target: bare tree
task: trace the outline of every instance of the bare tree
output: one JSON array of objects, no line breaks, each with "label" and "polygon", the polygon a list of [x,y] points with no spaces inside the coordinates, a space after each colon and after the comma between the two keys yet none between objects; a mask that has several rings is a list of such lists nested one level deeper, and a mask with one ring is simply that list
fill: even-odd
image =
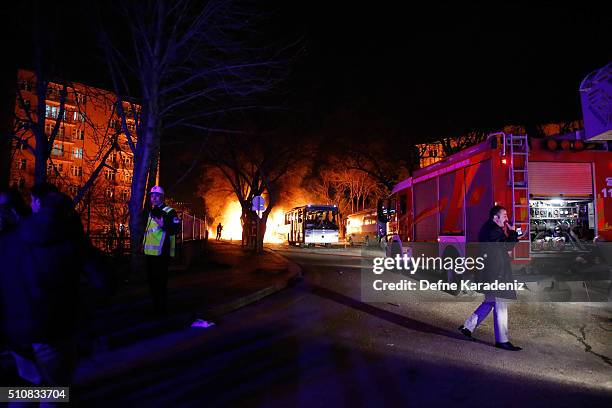
[{"label": "bare tree", "polygon": [[[123,132],[134,155],[134,168],[129,206],[130,212],[130,230],[133,249],[142,241],[143,225],[141,218],[147,186],[153,183],[158,172],[161,137],[170,129],[181,126],[201,131],[204,135],[214,129],[210,124],[213,119],[234,110],[248,109],[254,103],[247,97],[269,90],[282,78],[287,64],[282,54],[288,50],[259,46],[252,41],[256,36],[253,26],[261,18],[258,14],[237,6],[231,1],[216,0],[204,2],[189,0],[168,1],[164,0],[152,0],[141,2],[122,2],[120,8],[126,30],[118,34],[122,38],[113,38],[108,30],[101,29],[101,38],[115,91],[121,100],[117,105]],[[123,103],[129,95],[138,95],[141,109],[124,110]],[[133,131],[127,128],[128,117],[137,124]],[[129,47],[123,47],[127,33]]]},{"label": "bare tree", "polygon": [[[70,191],[75,197],[75,205],[79,202],[98,176],[111,152],[117,148],[118,132],[109,126],[113,113],[112,109],[105,124],[97,124],[88,116],[85,101],[90,105],[95,105],[100,109],[105,109],[114,104],[106,93],[95,88],[73,83],[63,79],[52,81],[41,79],[34,73],[27,71],[21,71],[16,97],[17,105],[13,122],[15,126],[9,136],[18,148],[13,150],[13,161],[22,149],[28,151],[35,157],[34,174],[34,183],[40,183],[49,180],[68,190],[77,187],[77,192]],[[63,169],[63,163],[55,163],[54,159],[66,160],[73,153],[64,150],[64,142],[72,143],[84,139],[85,131],[97,147],[96,153],[87,152],[87,162],[93,165],[84,184],[74,186],[74,179],[83,176],[82,170],[67,177],[68,169]],[[30,91],[33,91],[36,102],[34,107]],[[72,158],[77,159],[82,158],[78,155]],[[54,103],[48,104],[49,99]],[[72,130],[72,135],[67,131]]]},{"label": "bare tree", "polygon": [[[242,209],[241,221],[243,226],[243,245],[253,245],[258,253],[262,251],[267,219],[269,214],[278,202],[281,192],[280,185],[284,177],[288,176],[292,167],[298,165],[304,154],[296,151],[296,146],[289,141],[283,134],[268,132],[264,133],[250,131],[239,136],[223,134],[217,135],[210,140],[207,161],[219,170],[231,188]],[[266,200],[266,207],[261,217],[259,234],[255,238],[253,243],[250,228],[257,222],[257,215],[252,209],[252,201],[255,196],[263,196]]]},{"label": "bare tree", "polygon": [[385,194],[385,190],[381,188],[380,183],[368,174],[360,170],[351,169],[349,170],[329,167],[321,172],[320,177],[314,190],[319,194],[321,198],[337,205],[341,214],[348,214],[368,208],[376,205],[377,200]]},{"label": "bare tree", "polygon": [[439,143],[441,144],[444,155],[448,156],[458,152],[466,148],[477,144],[485,140],[489,132],[484,130],[471,130],[457,137],[445,138],[440,139]]}]

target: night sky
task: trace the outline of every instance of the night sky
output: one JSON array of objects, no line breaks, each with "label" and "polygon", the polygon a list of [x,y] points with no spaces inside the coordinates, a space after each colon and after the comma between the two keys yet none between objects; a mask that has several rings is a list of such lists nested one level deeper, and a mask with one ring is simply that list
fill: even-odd
[{"label": "night sky", "polygon": [[612,60],[612,18],[601,10],[575,7],[561,7],[484,9],[463,7],[419,9],[383,7],[381,2],[378,8],[362,6],[309,7],[302,20],[308,34],[307,56],[297,68],[296,95],[316,106],[314,117],[327,115],[340,107],[358,107],[361,117],[383,118],[393,122],[402,122],[402,128],[416,136],[435,137],[452,135],[467,128],[494,127],[517,123],[543,123],[548,121],[576,119],[580,117],[578,85],[586,74]]},{"label": "night sky", "polygon": [[[515,123],[542,123],[551,121],[576,119],[580,117],[578,85],[586,74],[612,60],[612,16],[595,7],[554,5],[534,7],[507,6],[503,8],[467,6],[405,8],[396,2],[376,3],[308,1],[296,2],[257,2],[270,16],[267,26],[259,27],[276,43],[289,42],[301,37],[304,50],[294,64],[292,73],[279,90],[278,103],[292,110],[305,130],[313,133],[334,129],[338,112],[350,112],[342,118],[355,118],[355,122],[382,121],[418,138],[451,136],[466,129],[493,128]],[[104,86],[109,84],[104,64],[95,45],[96,37],[91,18],[91,7],[78,2],[50,4],[45,24],[55,27],[53,35],[58,62],[73,80]],[[31,66],[32,54],[27,46],[28,34],[34,23],[30,6],[23,6],[18,13],[4,6],[5,30],[14,29],[23,36],[15,43],[15,33],[5,38],[20,67]]]}]

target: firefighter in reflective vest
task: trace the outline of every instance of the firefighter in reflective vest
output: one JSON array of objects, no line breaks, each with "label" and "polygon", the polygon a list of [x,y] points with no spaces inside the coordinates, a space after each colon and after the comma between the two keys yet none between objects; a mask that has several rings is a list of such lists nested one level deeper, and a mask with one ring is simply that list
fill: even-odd
[{"label": "firefighter in reflective vest", "polygon": [[175,256],[175,236],[180,230],[181,224],[176,211],[164,203],[164,190],[159,186],[154,186],[150,191],[150,197],[151,209],[148,214],[145,226],[143,245],[146,261],[147,277],[149,286],[153,300],[155,312],[162,315],[166,310],[166,306],[169,258]]}]

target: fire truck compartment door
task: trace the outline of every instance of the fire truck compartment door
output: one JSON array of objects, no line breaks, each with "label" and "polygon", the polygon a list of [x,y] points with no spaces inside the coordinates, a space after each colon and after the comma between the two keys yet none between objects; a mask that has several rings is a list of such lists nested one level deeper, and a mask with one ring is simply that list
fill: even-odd
[{"label": "fire truck compartment door", "polygon": [[593,194],[593,187],[592,168],[591,163],[570,163],[548,162],[529,162],[528,168],[529,186],[530,195],[541,197],[542,196],[587,197]]}]

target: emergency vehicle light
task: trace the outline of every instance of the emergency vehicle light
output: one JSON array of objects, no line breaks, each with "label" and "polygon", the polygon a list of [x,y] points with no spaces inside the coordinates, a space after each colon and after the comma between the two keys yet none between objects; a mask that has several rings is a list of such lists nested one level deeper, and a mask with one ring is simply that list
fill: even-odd
[{"label": "emergency vehicle light", "polygon": [[[550,139],[552,140],[547,140],[546,145],[547,149],[551,151],[555,151],[560,149],[566,151],[571,151],[569,150],[578,151],[582,151],[587,147],[583,141],[579,140],[574,141],[566,140],[559,141]],[[589,144],[590,146],[594,144]]]}]

